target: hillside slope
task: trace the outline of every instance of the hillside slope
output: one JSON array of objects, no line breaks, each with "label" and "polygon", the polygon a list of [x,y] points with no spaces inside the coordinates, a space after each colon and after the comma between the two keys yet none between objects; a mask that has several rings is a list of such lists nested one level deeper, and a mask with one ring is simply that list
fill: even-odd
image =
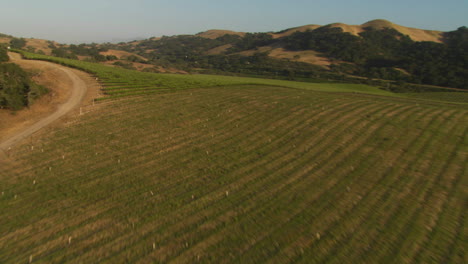
[{"label": "hillside slope", "polygon": [[446,87],[468,89],[468,30],[465,26],[449,32],[425,30],[401,26],[386,20],[379,19],[367,22],[361,25],[347,25],[340,22],[324,26],[309,25],[288,29],[274,33],[248,33],[225,30],[211,30],[192,35],[165,36],[127,43],[111,44],[49,45],[54,56],[98,62],[113,66],[150,72],[197,73],[267,76],[272,78],[295,79],[317,81],[339,80],[349,82],[374,84],[381,81],[383,87],[391,84],[432,85]]},{"label": "hillside slope", "polygon": [[429,41],[438,43],[442,43],[443,39],[443,32],[439,31],[431,30],[426,30],[407,27],[396,24],[386,20],[381,19],[377,19],[365,23],[361,25],[348,25],[340,23],[334,23],[327,26],[341,28],[345,32],[347,32],[357,36],[360,33],[365,32],[366,28],[370,28],[379,30],[387,28],[394,29],[399,32],[410,37],[413,41]]},{"label": "hillside slope", "polygon": [[468,49],[468,29],[464,27],[448,32],[429,31],[400,26],[385,20],[374,20],[359,26],[346,25],[338,23],[322,26],[311,25],[290,29],[276,33],[247,33],[241,36],[227,32],[223,35],[216,38],[200,37],[204,34],[193,36],[175,36],[154,40],[142,41],[138,46],[128,45],[125,50],[137,53],[147,58],[152,64],[169,64],[192,71],[216,71],[242,74],[307,78],[334,79],[353,81],[350,75],[385,80],[468,89]]},{"label": "hillside slope", "polygon": [[363,24],[360,26],[364,29],[368,27],[375,28],[375,29],[392,28],[396,30],[404,35],[408,35],[412,40],[417,41],[429,41],[442,43],[443,39],[443,32],[434,30],[427,30],[407,27],[395,24],[389,21],[385,20],[374,20]]},{"label": "hillside slope", "polygon": [[[12,62],[24,68],[37,71],[41,75],[45,77],[40,79],[43,83],[50,82],[48,86],[54,94],[41,106],[35,107],[29,111],[17,113],[20,118],[15,117],[6,117],[9,123],[0,125],[0,151],[4,151],[14,146],[16,143],[29,137],[36,132],[53,123],[81,105],[88,91],[88,86],[89,80],[84,81],[84,78],[73,70],[57,64],[43,61],[22,61],[18,53],[10,54]],[[54,79],[52,81],[44,75],[53,75]],[[3,118],[7,113],[0,113]]]},{"label": "hillside slope", "polygon": [[30,139],[8,152],[9,161],[2,164],[0,207],[0,262],[5,263],[121,263],[267,263],[463,263],[467,253],[464,235],[466,207],[468,113],[466,107],[450,104],[377,96],[309,91],[267,86],[232,86],[178,91],[109,102],[61,127]]},{"label": "hillside slope", "polygon": [[[52,53],[53,46],[62,46],[62,45],[54,41],[46,40],[42,39],[28,38],[22,38],[25,42],[24,41],[24,46],[21,47],[28,51],[43,53],[47,55],[51,55]],[[10,42],[14,39],[18,39],[14,37],[1,34],[0,39],[0,44],[10,44]]]},{"label": "hillside slope", "polygon": [[215,39],[221,37],[225,35],[234,35],[242,37],[245,36],[246,33],[242,32],[238,32],[227,30],[220,30],[212,29],[214,30],[210,30],[196,34],[196,36],[198,36],[211,39]]},{"label": "hillside slope", "polygon": [[[360,25],[350,25],[342,23],[333,23],[325,26],[340,28],[345,32],[350,33],[357,36],[359,33],[364,32],[366,28],[381,29],[387,28],[394,29],[403,34],[408,36],[415,41],[430,41],[440,43],[443,41],[443,31],[428,30],[413,28],[402,26],[383,19],[376,19],[364,23]],[[277,33],[271,33],[274,38],[282,38],[291,35],[296,32],[303,32],[309,30],[313,31],[325,25],[318,25],[312,24],[292,28],[281,31]],[[209,30],[196,34],[198,36],[215,39],[226,34],[243,36],[247,33],[224,30]]]}]

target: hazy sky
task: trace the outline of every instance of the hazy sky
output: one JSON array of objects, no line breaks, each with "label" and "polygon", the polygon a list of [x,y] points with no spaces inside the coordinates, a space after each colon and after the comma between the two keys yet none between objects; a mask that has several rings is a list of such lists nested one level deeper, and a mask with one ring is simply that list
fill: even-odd
[{"label": "hazy sky", "polygon": [[411,27],[448,31],[454,30],[461,26],[468,26],[468,0],[297,0],[130,0],[0,0],[0,32],[19,37],[28,37],[41,38],[66,43],[98,42],[127,40],[165,35],[192,34],[211,29],[227,29],[237,31],[258,32],[277,31],[292,27],[309,24],[318,24],[322,25],[338,22],[349,24],[360,24],[376,18],[386,19],[398,24]]}]

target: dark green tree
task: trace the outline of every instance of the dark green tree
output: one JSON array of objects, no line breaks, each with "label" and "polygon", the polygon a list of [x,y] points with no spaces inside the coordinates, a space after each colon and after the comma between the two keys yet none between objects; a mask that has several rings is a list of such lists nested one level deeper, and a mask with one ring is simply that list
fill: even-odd
[{"label": "dark green tree", "polygon": [[10,42],[10,44],[11,48],[18,49],[22,49],[26,44],[26,40],[22,38],[13,38]]},{"label": "dark green tree", "polygon": [[5,46],[0,46],[0,62],[5,62],[9,60],[8,53],[7,55],[7,50]]},{"label": "dark green tree", "polygon": [[27,73],[18,66],[18,65],[10,63],[2,63],[0,66],[0,108],[9,108],[13,110],[18,110],[30,104],[36,98],[47,92],[45,88],[34,83],[30,79]]}]

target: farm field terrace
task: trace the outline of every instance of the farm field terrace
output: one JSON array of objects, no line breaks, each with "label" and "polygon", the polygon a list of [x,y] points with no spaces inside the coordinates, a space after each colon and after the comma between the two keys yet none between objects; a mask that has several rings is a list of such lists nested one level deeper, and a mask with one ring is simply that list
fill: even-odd
[{"label": "farm field terrace", "polygon": [[0,263],[165,263],[466,263],[467,233],[468,109],[465,105],[354,93],[328,92],[256,85],[231,85],[225,87],[195,88],[102,102],[85,114],[27,140],[7,153],[9,158],[0,171]]},{"label": "farm field terrace", "polygon": [[27,59],[45,60],[82,70],[98,77],[104,97],[96,98],[97,101],[113,99],[132,96],[138,96],[164,92],[205,87],[215,87],[249,85],[258,85],[275,86],[316,91],[331,92],[344,92],[386,96],[417,99],[428,101],[438,101],[455,103],[468,105],[468,91],[448,89],[439,87],[437,92],[430,92],[433,88],[425,88],[429,91],[414,93],[395,93],[381,89],[377,87],[361,84],[337,83],[316,83],[268,79],[199,74],[191,75],[169,74],[161,74],[142,72],[88,62],[31,53],[19,50],[15,50]]},{"label": "farm field terrace", "polygon": [[257,78],[237,77],[217,75],[207,75],[201,74],[191,75],[169,74],[160,74],[134,71],[116,67],[112,67],[89,62],[30,53],[18,50],[18,51],[24,58],[29,59],[45,60],[82,70],[92,74],[98,78],[102,85],[102,90],[105,96],[97,100],[102,100],[155,93],[203,87],[214,87],[244,85],[260,85],[277,86],[318,91],[337,92],[355,92],[369,94],[391,96],[397,96],[396,94],[382,90],[372,86],[358,84],[336,83],[311,83]]}]

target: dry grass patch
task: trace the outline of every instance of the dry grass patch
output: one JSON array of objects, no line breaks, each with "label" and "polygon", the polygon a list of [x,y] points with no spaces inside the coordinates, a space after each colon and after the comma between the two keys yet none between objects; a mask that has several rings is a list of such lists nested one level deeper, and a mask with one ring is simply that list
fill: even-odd
[{"label": "dry grass patch", "polygon": [[237,35],[242,37],[246,34],[243,32],[238,32],[227,30],[218,30],[214,29],[216,30],[210,30],[197,34],[197,36],[198,36],[211,39],[215,39],[219,37],[221,37],[227,34],[228,35]]}]

